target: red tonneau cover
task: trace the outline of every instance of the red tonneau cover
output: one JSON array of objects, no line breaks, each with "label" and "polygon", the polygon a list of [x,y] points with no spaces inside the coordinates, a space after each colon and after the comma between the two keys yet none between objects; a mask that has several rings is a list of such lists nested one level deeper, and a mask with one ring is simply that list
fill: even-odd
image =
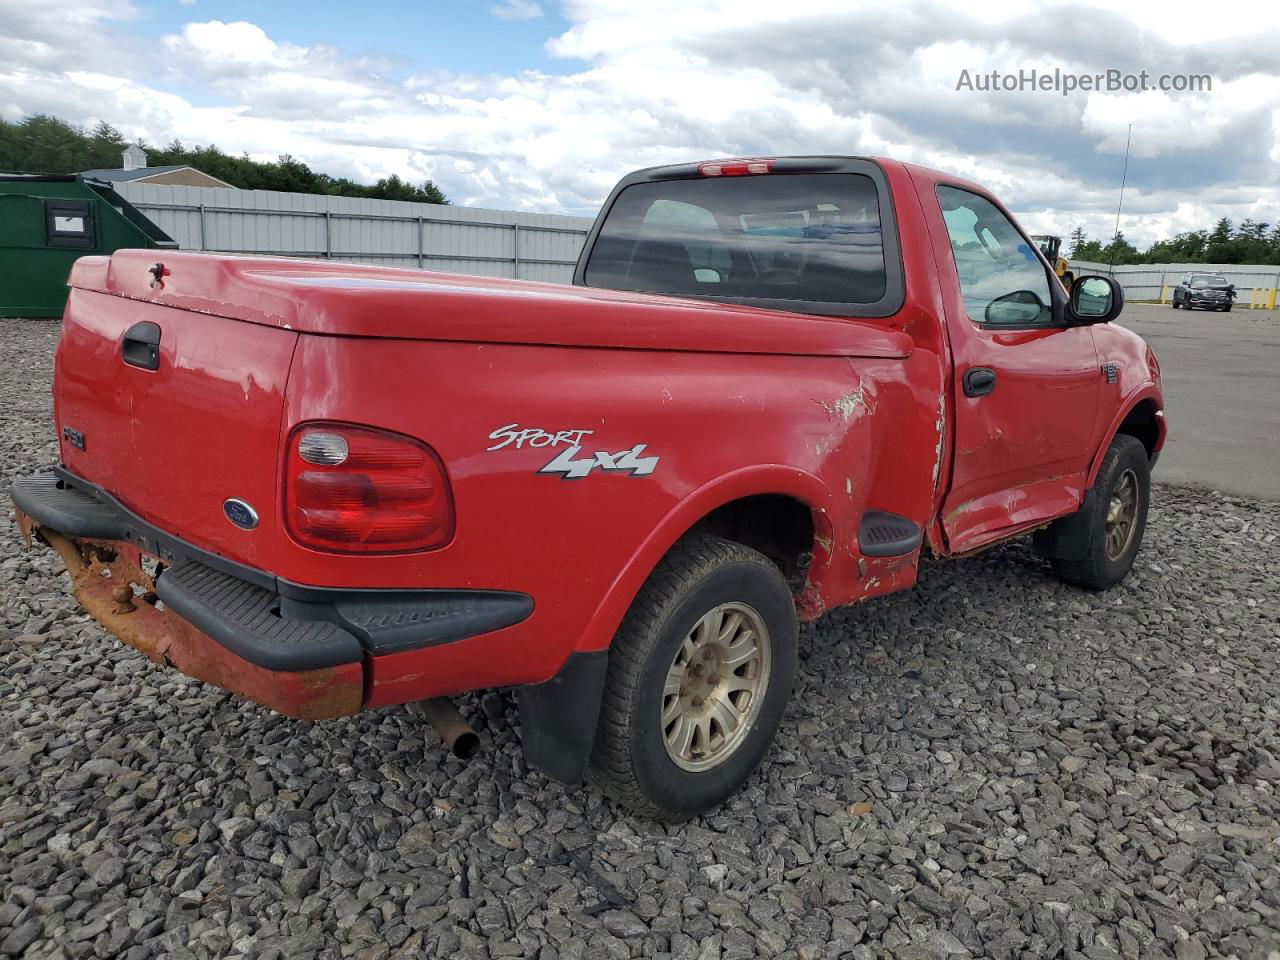
[{"label": "red tonneau cover", "polygon": [[[73,266],[70,286],[237,320],[321,335],[712,352],[899,358],[909,356],[913,343],[908,335],[876,322],[817,317],[778,311],[564,285],[322,261],[147,250],[121,250],[108,257],[84,257]],[[160,284],[153,274],[158,260],[167,272]]]}]

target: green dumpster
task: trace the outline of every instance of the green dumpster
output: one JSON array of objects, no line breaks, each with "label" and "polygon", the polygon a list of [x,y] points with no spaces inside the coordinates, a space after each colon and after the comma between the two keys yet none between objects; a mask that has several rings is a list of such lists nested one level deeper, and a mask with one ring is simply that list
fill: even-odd
[{"label": "green dumpster", "polygon": [[86,180],[78,175],[42,175],[0,174],[0,317],[61,317],[67,296],[66,282],[71,265],[79,256],[110,253],[121,248],[176,248],[176,243],[107,184]]}]

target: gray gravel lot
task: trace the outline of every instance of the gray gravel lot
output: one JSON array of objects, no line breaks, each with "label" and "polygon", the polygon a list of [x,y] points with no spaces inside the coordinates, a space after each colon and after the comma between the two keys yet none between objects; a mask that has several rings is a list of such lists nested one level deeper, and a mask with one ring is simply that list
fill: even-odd
[{"label": "gray gravel lot", "polygon": [[[1269,957],[1280,950],[1280,703],[1279,504],[1162,486],[1135,574],[1113,593],[1092,596],[1058,584],[1022,543],[926,569],[916,590],[834,614],[803,631],[800,675],[776,749],[744,790],[718,813],[669,829],[626,816],[590,788],[569,790],[527,771],[520,756],[512,698],[494,692],[462,701],[488,748],[467,766],[449,757],[412,712],[398,708],[304,727],[146,662],[77,613],[50,551],[23,553],[6,522],[0,545],[0,955],[33,957],[285,957],[766,958]],[[0,480],[53,459],[48,391],[56,324],[0,321]]]}]

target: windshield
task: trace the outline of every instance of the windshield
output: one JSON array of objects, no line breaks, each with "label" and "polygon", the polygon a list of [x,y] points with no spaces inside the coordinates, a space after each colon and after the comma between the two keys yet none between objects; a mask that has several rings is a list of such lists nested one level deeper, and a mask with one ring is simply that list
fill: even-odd
[{"label": "windshield", "polygon": [[1197,275],[1192,277],[1191,286],[1217,286],[1221,285],[1224,286],[1228,283],[1224,277],[1215,275]]},{"label": "windshield", "polygon": [[872,304],[885,297],[887,284],[877,189],[871,178],[860,174],[797,174],[662,180],[637,183],[622,191],[608,212],[585,266],[584,280],[587,286],[732,300],[760,299]]}]

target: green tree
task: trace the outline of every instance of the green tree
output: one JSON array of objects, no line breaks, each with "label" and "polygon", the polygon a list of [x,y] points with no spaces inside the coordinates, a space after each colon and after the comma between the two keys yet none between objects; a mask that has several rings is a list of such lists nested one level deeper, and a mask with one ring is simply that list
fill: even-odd
[{"label": "green tree", "polygon": [[1105,262],[1104,247],[1096,240],[1086,240],[1073,247],[1071,259],[1081,260],[1093,262]]},{"label": "green tree", "polygon": [[1082,226],[1077,226],[1072,232],[1070,238],[1070,252],[1067,256],[1072,259],[1085,259],[1077,251],[1081,249],[1085,244],[1087,240],[1087,236]]},{"label": "green tree", "polygon": [[[190,165],[233,186],[243,188],[402,200],[442,204],[450,202],[431,180],[416,186],[394,175],[368,185],[314,171],[304,162],[286,153],[273,162],[254,161],[246,154],[235,156],[226,153],[214,144],[189,146],[176,139],[161,148],[141,143],[151,166]],[[14,122],[0,120],[0,171],[60,174],[119,167],[127,140],[113,127],[101,121],[88,132],[50,115],[36,114]]]},{"label": "green tree", "polygon": [[1213,230],[1209,233],[1205,249],[1205,256],[1209,262],[1218,263],[1227,263],[1238,262],[1232,259],[1234,252],[1232,245],[1232,222],[1228,217],[1223,217],[1218,221]]},{"label": "green tree", "polygon": [[1142,262],[1142,257],[1134,246],[1125,239],[1122,231],[1118,231],[1102,251],[1103,255],[1100,259],[1109,264],[1115,265],[1132,264]]}]

